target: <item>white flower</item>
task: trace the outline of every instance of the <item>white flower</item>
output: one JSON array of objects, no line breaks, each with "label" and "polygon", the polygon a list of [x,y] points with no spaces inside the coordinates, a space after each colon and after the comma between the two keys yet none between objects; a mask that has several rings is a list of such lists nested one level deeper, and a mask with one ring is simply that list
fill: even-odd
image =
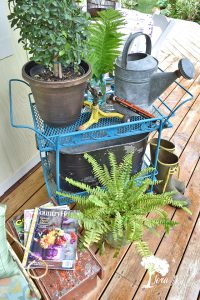
[{"label": "white flower", "polygon": [[142,258],[141,264],[146,270],[147,268],[150,274],[155,274],[153,273],[157,272],[163,276],[164,276],[168,273],[169,269],[169,265],[167,261],[163,259],[161,259],[153,255],[150,256]]}]

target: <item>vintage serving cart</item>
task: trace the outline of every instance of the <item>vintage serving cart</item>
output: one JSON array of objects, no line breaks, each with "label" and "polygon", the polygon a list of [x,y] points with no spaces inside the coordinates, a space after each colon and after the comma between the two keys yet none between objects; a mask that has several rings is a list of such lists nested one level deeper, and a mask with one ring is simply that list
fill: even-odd
[{"label": "vintage serving cart", "polygon": [[[158,156],[158,152],[162,131],[163,129],[172,127],[172,124],[170,120],[182,105],[192,99],[192,94],[183,86],[178,81],[174,81],[179,88],[184,90],[185,95],[184,100],[176,101],[177,105],[173,108],[170,108],[161,97],[156,102],[157,105],[153,105],[153,113],[155,118],[146,119],[138,115],[131,117],[130,122],[123,122],[117,118],[107,118],[101,119],[98,123],[93,125],[89,129],[81,131],[78,130],[79,126],[86,122],[90,116],[90,112],[83,110],[79,119],[74,124],[61,128],[51,127],[44,123],[39,114],[32,95],[31,93],[28,95],[34,126],[20,125],[15,123],[13,112],[13,101],[14,97],[13,92],[13,87],[15,84],[26,85],[30,86],[24,81],[17,79],[11,79],[9,83],[10,109],[10,117],[11,125],[16,128],[24,128],[34,131],[36,138],[36,144],[40,154],[46,186],[49,197],[54,197],[57,201],[59,205],[70,202],[70,199],[56,195],[56,191],[62,191],[60,181],[60,154],[63,149],[71,149],[92,144],[96,144],[108,141],[117,140],[128,137],[133,137],[137,135],[146,134],[158,131],[158,142],[154,167],[154,171],[148,174],[154,181],[156,178],[156,169]],[[56,168],[55,176],[53,176],[52,168],[50,163],[48,154],[53,152],[55,156]],[[144,161],[144,166],[150,164],[148,156]],[[108,88],[107,94],[114,92]],[[164,115],[162,112],[162,106],[166,112]],[[110,88],[110,78],[107,83]]]}]

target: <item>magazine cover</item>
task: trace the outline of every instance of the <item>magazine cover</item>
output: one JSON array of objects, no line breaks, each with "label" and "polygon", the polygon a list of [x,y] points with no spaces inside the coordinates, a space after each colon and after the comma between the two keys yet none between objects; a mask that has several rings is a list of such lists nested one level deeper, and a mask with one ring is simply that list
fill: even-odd
[{"label": "magazine cover", "polygon": [[34,209],[27,209],[25,210],[24,211],[24,245],[26,246],[27,241],[29,232],[31,225],[31,224],[33,217],[34,213]]},{"label": "magazine cover", "polygon": [[[68,216],[70,211],[65,208],[51,207],[52,208],[42,207],[38,207],[40,208],[35,208],[35,210],[25,251],[23,261],[23,266],[26,268],[32,260],[37,260],[34,256],[29,253],[29,251],[33,252],[37,257],[39,257],[47,263],[49,269],[62,269],[67,270],[74,269],[75,264],[76,260],[77,242],[78,224],[77,220],[72,219]],[[39,260],[34,262],[31,266],[31,268],[45,268],[44,264]],[[78,213],[78,211],[73,211],[73,213]]]},{"label": "magazine cover", "polygon": [[24,245],[24,215],[17,215],[19,216],[15,216],[12,220],[12,223],[15,230],[17,234],[17,236],[20,242]]},{"label": "magazine cover", "polygon": [[[30,229],[32,220],[33,218],[34,213],[34,209],[27,209],[25,210],[24,211],[24,245],[26,245]],[[52,202],[49,202],[44,204],[40,207],[53,207],[56,205]]]}]

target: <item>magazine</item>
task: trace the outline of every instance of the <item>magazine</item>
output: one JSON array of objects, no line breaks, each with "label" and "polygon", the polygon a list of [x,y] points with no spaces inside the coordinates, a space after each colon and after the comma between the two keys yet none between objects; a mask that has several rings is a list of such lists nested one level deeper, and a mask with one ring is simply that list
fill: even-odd
[{"label": "magazine", "polygon": [[12,219],[12,223],[15,230],[18,238],[20,242],[24,245],[24,216],[23,214],[21,215],[16,216]]},{"label": "magazine", "polygon": [[[34,211],[34,209],[26,209],[28,210],[24,210],[24,214],[15,216],[12,220],[12,226],[17,234],[18,240],[24,245],[26,245],[28,235]],[[51,201],[41,206],[46,206],[46,205],[51,207],[56,205],[56,203],[52,201]]]},{"label": "magazine", "polygon": [[[38,257],[45,261],[49,269],[56,269],[69,270],[74,269],[76,260],[77,244],[78,221],[69,217],[68,216],[71,211],[67,210],[66,208],[56,207],[46,208],[48,207],[40,207],[35,209],[28,239],[26,247],[22,264],[26,269],[32,261],[31,268],[45,268],[44,264],[35,257]],[[36,255],[31,255],[30,251],[35,254]],[[78,213],[78,211],[73,211],[73,213]]]},{"label": "magazine", "polygon": [[[31,224],[34,212],[34,209],[28,209],[24,210],[24,245],[26,245],[28,237]],[[46,203],[40,206],[43,207],[54,207],[55,205],[55,203],[53,202],[50,202]]]}]

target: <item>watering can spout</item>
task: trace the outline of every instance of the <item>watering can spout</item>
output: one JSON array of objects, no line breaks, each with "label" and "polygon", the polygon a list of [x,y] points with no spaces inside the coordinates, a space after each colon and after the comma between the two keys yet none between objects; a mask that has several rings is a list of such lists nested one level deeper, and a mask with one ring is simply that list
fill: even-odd
[{"label": "watering can spout", "polygon": [[194,78],[195,72],[194,67],[190,60],[186,58],[184,58],[179,61],[178,66],[178,70],[177,70],[173,72],[161,72],[152,74],[150,81],[150,88],[149,101],[148,105],[151,105],[157,97],[158,98],[178,77],[182,76],[187,79],[191,79]]},{"label": "watering can spout", "polygon": [[[179,77],[182,76],[187,79],[193,79],[195,73],[193,64],[186,58],[181,59],[178,64],[178,69],[174,72],[158,72],[158,60],[151,55],[151,40],[149,36],[141,32],[137,32],[129,36],[126,42],[121,56],[116,59],[115,70],[115,95],[121,98],[127,99],[128,101],[145,109],[151,108],[152,103]],[[136,40],[140,36],[144,36],[146,43],[146,51],[143,53],[139,53],[129,52],[132,42]]]}]

